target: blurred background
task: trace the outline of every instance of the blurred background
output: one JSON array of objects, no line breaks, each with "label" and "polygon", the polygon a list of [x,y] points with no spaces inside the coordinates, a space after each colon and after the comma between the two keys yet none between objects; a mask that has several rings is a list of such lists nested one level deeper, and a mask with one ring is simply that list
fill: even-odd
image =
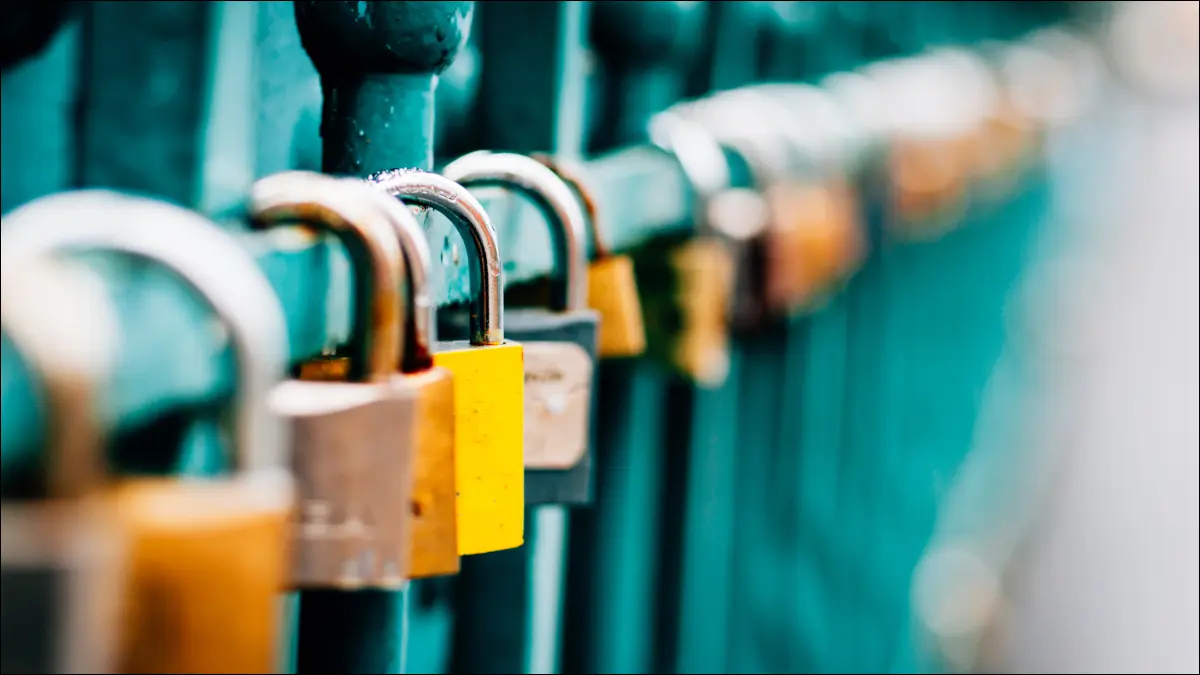
[{"label": "blurred background", "polygon": [[[5,317],[3,348],[3,672],[712,673],[1046,672],[1195,673],[1200,669],[1200,227],[1200,2],[15,2],[3,9],[2,189]],[[553,155],[587,219],[589,305],[601,319],[589,391],[593,401],[582,487],[525,461],[524,547],[462,557],[460,572],[356,590],[284,584],[235,560],[283,561],[286,537],[224,538],[194,524],[222,502],[238,523],[252,520],[259,492],[169,502],[178,510],[122,501],[121,523],[135,523],[132,547],[79,505],[110,487],[153,476],[170,496],[199,476],[221,484],[235,446],[223,433],[223,410],[247,389],[232,358],[237,336],[268,328],[218,326],[198,294],[161,265],[113,253],[119,236],[192,253],[196,265],[240,288],[273,290],[262,316],[280,314],[288,368],[345,357],[356,315],[354,257],[338,238],[296,229],[254,233],[256,181],[291,169],[360,177],[399,167],[437,171],[477,150]],[[512,308],[553,304],[562,252],[554,221],[511,176],[470,185],[495,226],[511,340],[574,340],[529,328]],[[431,252],[427,287],[442,338],[465,338],[477,260],[458,223],[414,201]],[[169,228],[187,212],[234,239],[254,265],[230,262]],[[281,603],[281,614],[239,609],[246,574]],[[143,197],[176,210],[136,211],[114,198],[62,199],[87,188]],[[511,393],[485,364],[474,374],[485,399]],[[27,262],[53,247],[80,254],[45,268]]]}]

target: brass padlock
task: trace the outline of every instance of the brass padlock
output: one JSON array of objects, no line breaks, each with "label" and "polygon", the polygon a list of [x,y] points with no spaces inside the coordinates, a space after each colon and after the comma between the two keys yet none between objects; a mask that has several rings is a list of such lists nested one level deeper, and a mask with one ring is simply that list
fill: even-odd
[{"label": "brass padlock", "polygon": [[[647,312],[647,345],[650,352],[664,354],[671,364],[699,386],[714,388],[726,382],[730,367],[729,322],[738,270],[739,244],[757,234],[754,226],[736,229],[742,221],[732,216],[737,212],[741,196],[751,196],[731,189],[731,175],[723,150],[703,128],[677,111],[665,111],[652,118],[650,129],[651,143],[677,161],[696,198],[693,214],[695,235],[678,246],[669,245],[665,260],[670,279],[663,282],[672,289],[674,312]],[[660,325],[665,317],[674,315],[671,324]],[[731,215],[727,218],[721,214],[723,208]],[[656,323],[654,331],[649,324],[652,320]],[[654,266],[647,269],[658,274]]]},{"label": "brass padlock", "polygon": [[764,114],[767,124],[752,126],[752,132],[766,142],[780,146],[789,157],[789,170],[765,192],[773,217],[782,221],[767,231],[775,236],[769,252],[780,265],[768,268],[774,272],[767,296],[785,304],[792,311],[812,311],[857,269],[865,255],[865,236],[851,176],[861,161],[855,154],[862,152],[861,132],[848,122],[852,112],[834,95],[811,85],[777,84],[754,87],[764,94]]},{"label": "brass padlock", "polygon": [[131,579],[119,673],[214,672],[268,673],[277,671],[280,594],[284,584],[287,555],[287,524],[293,504],[286,454],[286,432],[266,407],[267,396],[286,371],[287,339],[285,317],[270,285],[238,240],[201,215],[161,201],[91,190],[53,195],[23,206],[5,219],[5,253],[15,255],[66,249],[104,249],[130,254],[164,265],[204,297],[226,325],[239,362],[238,411],[231,458],[235,473],[214,479],[125,478],[115,492],[120,518],[131,535]]},{"label": "brass padlock", "polygon": [[[520,547],[524,540],[524,364],[522,345],[504,338],[503,321],[502,264],[496,233],[486,212],[474,196],[450,177],[413,169],[384,171],[368,178],[387,193],[413,205],[437,210],[448,218],[466,244],[473,298],[469,341],[438,342],[433,354],[434,364],[453,372],[455,395],[455,450],[459,555],[470,555]],[[453,163],[444,170],[450,173]]]},{"label": "brass padlock", "polygon": [[[804,305],[803,275],[813,269],[804,246],[813,233],[797,212],[798,176],[812,176],[817,158],[803,156],[813,149],[794,147],[787,137],[787,127],[795,123],[798,111],[783,109],[777,95],[782,85],[764,86],[733,90],[715,95],[703,105],[695,105],[695,115],[716,140],[738,155],[746,164],[758,194],[741,198],[742,203],[714,212],[714,218],[749,220],[762,223],[753,247],[756,256],[747,261],[752,267],[743,277],[749,282],[738,299],[742,328],[756,328],[773,319],[790,315]],[[745,124],[748,119],[756,119],[756,124]],[[818,134],[817,130],[809,130],[810,137]]]},{"label": "brass padlock", "polygon": [[127,571],[128,533],[122,528],[105,481],[106,468],[103,457],[103,417],[98,389],[111,369],[119,337],[114,307],[86,270],[62,260],[40,259],[6,262],[0,275],[0,326],[42,385],[45,401],[45,488],[40,498],[2,501],[0,514],[0,673],[117,673],[116,656]]},{"label": "brass padlock", "polygon": [[258,229],[296,223],[333,232],[345,245],[354,263],[356,293],[348,381],[290,380],[272,392],[271,408],[288,421],[292,432],[292,458],[299,503],[293,530],[292,586],[300,588],[371,589],[400,589],[406,584],[410,547],[413,435],[419,423],[411,396],[393,384],[403,347],[401,290],[404,278],[404,261],[399,242],[374,190],[362,183],[305,172],[284,172],[258,180],[251,189],[250,216]]},{"label": "brass padlock", "polygon": [[550,168],[573,189],[583,206],[591,227],[592,256],[587,275],[587,305],[599,313],[598,353],[600,358],[626,358],[640,356],[646,349],[645,327],[637,286],[633,261],[629,256],[612,253],[605,242],[602,230],[600,211],[596,197],[584,176],[586,170],[575,163],[540,153],[530,155]]},{"label": "brass padlock", "polygon": [[378,190],[379,206],[387,215],[404,253],[408,277],[408,306],[404,343],[406,347],[401,357],[401,372],[393,376],[393,384],[411,395],[419,423],[414,432],[415,463],[412,502],[413,525],[409,576],[415,579],[454,574],[459,571],[455,442],[455,386],[451,370],[434,365],[433,356],[436,345],[436,305],[428,287],[432,269],[432,257],[424,230],[402,202],[388,197],[388,185],[368,178],[368,183]]}]

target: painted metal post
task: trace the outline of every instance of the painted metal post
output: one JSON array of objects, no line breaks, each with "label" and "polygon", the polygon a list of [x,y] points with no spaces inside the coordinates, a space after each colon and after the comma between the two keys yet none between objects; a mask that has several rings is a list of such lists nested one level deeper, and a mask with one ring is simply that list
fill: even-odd
[{"label": "painted metal post", "polygon": [[[474,2],[295,2],[295,14],[302,43],[320,76],[323,99],[321,126],[323,172],[361,177],[382,170],[405,167],[432,169],[436,76],[450,65],[468,35]],[[352,592],[314,590],[301,592],[296,672],[399,673],[403,669],[405,594],[372,590]]]},{"label": "painted metal post", "polygon": [[[633,673],[653,671],[654,627],[659,608],[657,579],[662,481],[664,455],[661,442],[665,429],[663,410],[668,376],[648,359],[601,363],[599,383],[599,411],[594,505],[572,513],[567,605],[565,610],[564,673]],[[592,152],[612,151],[625,145],[645,143],[649,118],[680,99],[686,67],[702,41],[703,19],[709,4],[685,2],[603,2],[595,5],[590,38],[597,58],[599,102],[590,145]]]}]

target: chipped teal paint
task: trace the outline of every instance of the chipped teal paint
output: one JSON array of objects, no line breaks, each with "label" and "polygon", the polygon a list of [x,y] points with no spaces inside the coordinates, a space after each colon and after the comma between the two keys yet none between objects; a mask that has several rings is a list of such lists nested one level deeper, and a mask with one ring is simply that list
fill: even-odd
[{"label": "chipped teal paint", "polygon": [[323,168],[326,172],[364,176],[377,171],[405,167],[431,168],[433,163],[433,99],[436,75],[450,66],[469,33],[474,2],[332,2],[294,2],[301,41],[321,76],[324,106],[321,127],[324,151]]},{"label": "chipped teal paint", "polygon": [[[434,148],[434,93],[438,75],[449,67],[468,37],[474,2],[294,2],[300,41],[320,76],[323,109],[321,114],[322,172],[363,177],[375,172],[399,168],[433,169]],[[300,593],[296,672],[397,673],[404,669],[405,654],[406,594],[379,590],[348,592],[332,590],[307,590]]]}]

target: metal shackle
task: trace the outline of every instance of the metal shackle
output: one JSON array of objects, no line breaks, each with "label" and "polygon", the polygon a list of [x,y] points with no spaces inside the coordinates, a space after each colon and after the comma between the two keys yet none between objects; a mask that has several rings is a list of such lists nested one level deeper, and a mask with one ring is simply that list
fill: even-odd
[{"label": "metal shackle", "polygon": [[567,183],[542,163],[526,155],[504,152],[479,151],[462,156],[445,166],[442,174],[466,188],[488,186],[505,188],[527,197],[539,208],[549,224],[556,255],[550,306],[553,311],[571,311],[585,308],[587,304],[587,252],[585,246],[587,235],[586,219],[579,201]]},{"label": "metal shackle", "polygon": [[[765,128],[759,125],[766,103],[762,95],[748,88],[728,90],[688,105],[684,112],[704,128],[717,143],[737,153],[746,163],[755,187],[762,189],[785,176],[788,168],[787,146],[781,146],[773,136],[775,130],[769,125]],[[748,124],[752,119],[756,123]]]},{"label": "metal shackle", "polygon": [[504,342],[503,316],[502,264],[497,237],[489,216],[476,198],[463,186],[441,175],[417,169],[400,169],[379,172],[366,179],[385,193],[402,201],[438,211],[448,219],[465,242],[469,261],[468,270],[473,301],[470,316],[470,342],[474,345],[498,345]]},{"label": "metal shackle", "polygon": [[372,176],[364,181],[370,187],[373,199],[388,220],[401,249],[407,274],[408,302],[405,332],[405,348],[401,353],[402,370],[424,370],[432,365],[432,357],[437,339],[436,304],[429,287],[432,271],[432,256],[424,230],[411,211],[397,199],[391,198],[378,182]]},{"label": "metal shackle", "polygon": [[544,153],[534,153],[529,156],[552,170],[559,179],[565,182],[575,195],[583,211],[585,217],[590,223],[590,240],[593,259],[600,259],[610,255],[611,251],[608,243],[604,237],[600,214],[599,199],[588,178],[586,168],[581,162]]},{"label": "metal shackle", "polygon": [[670,156],[678,163],[694,197],[693,212],[697,221],[697,230],[707,235],[713,228],[707,213],[708,203],[715,197],[732,186],[732,175],[723,151],[719,144],[703,126],[688,117],[681,105],[677,105],[655,114],[649,122],[648,131],[651,144]]},{"label": "metal shackle", "polygon": [[48,495],[54,498],[78,497],[99,486],[108,473],[102,447],[107,423],[100,390],[116,363],[120,334],[116,310],[98,278],[86,266],[67,260],[38,256],[0,268],[0,326],[33,374],[40,380],[44,406],[46,484]]},{"label": "metal shackle", "polygon": [[[375,199],[373,190],[361,182],[301,171],[287,171],[255,181],[250,191],[249,208],[251,220],[256,227],[265,229],[284,224],[300,224],[330,231],[346,246],[354,263],[355,311],[352,328],[351,342],[359,353],[357,358],[351,358],[351,370],[354,379],[383,379],[393,376],[399,369],[401,355],[404,349],[403,314],[405,309],[401,290],[405,279],[403,254],[388,217]],[[364,275],[359,271],[364,264],[368,270]]]},{"label": "metal shackle", "polygon": [[98,249],[130,254],[159,264],[177,275],[198,293],[228,329],[238,362],[232,461],[235,470],[247,471],[266,469],[286,470],[288,441],[285,424],[267,407],[268,392],[286,376],[289,356],[288,337],[284,313],[270,284],[253,259],[236,238],[200,214],[170,203],[102,190],[86,190],[50,195],[21,206],[4,218],[1,258],[5,261],[69,250]]}]

